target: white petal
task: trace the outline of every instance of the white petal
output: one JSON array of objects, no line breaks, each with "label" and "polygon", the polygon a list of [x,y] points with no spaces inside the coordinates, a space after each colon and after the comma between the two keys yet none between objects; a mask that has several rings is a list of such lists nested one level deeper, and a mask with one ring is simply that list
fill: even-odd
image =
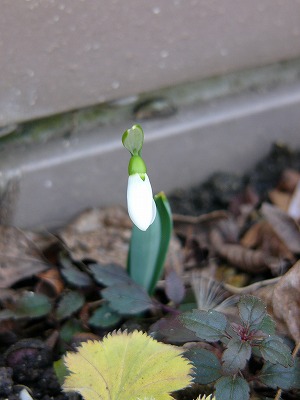
[{"label": "white petal", "polygon": [[145,231],[150,225],[154,220],[156,212],[156,207],[153,198],[152,190],[150,182],[146,173],[145,176],[145,180],[142,180],[139,174],[134,174],[129,176],[128,182],[127,193],[127,198],[128,212],[131,219],[134,224],[141,230]]}]

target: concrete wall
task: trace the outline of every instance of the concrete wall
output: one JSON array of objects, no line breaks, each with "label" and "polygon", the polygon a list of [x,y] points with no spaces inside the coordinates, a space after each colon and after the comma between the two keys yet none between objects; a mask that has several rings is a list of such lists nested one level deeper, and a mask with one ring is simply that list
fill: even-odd
[{"label": "concrete wall", "polygon": [[246,1],[228,0],[18,0],[2,0],[0,18],[0,126],[44,116],[137,94],[143,92],[255,66],[259,66],[300,56],[300,0],[250,0]]}]

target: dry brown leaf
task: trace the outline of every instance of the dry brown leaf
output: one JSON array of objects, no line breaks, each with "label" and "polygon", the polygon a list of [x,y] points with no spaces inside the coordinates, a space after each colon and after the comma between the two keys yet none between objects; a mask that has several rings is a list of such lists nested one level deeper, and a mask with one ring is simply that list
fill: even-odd
[{"label": "dry brown leaf", "polygon": [[282,265],[279,259],[272,256],[260,250],[255,250],[249,249],[239,244],[234,244],[226,242],[220,231],[216,228],[211,231],[210,237],[212,245],[217,254],[221,257],[225,259],[230,263],[240,269],[248,272],[253,274],[255,273],[259,273],[268,269],[270,269],[274,274],[278,274],[282,269]]},{"label": "dry brown leaf", "polygon": [[300,218],[300,181],[297,185],[290,202],[289,205],[287,212],[289,216],[293,218],[297,221],[299,222]]},{"label": "dry brown leaf", "polygon": [[277,234],[284,242],[291,252],[296,253],[300,253],[300,233],[299,228],[295,221],[289,216],[278,208],[267,203],[264,203],[261,208],[261,211],[263,215],[268,221],[272,226],[274,230]]},{"label": "dry brown leaf", "polygon": [[269,191],[268,195],[271,202],[276,206],[285,212],[288,210],[290,202],[292,196],[289,193],[281,191],[277,189],[272,189],[274,190]]},{"label": "dry brown leaf", "polygon": [[50,268],[49,270],[41,272],[38,276],[40,279],[39,283],[37,284],[36,291],[38,293],[43,293],[47,295],[49,296],[47,297],[54,297],[54,298],[61,294],[64,289],[64,282],[57,268]]},{"label": "dry brown leaf", "polygon": [[300,261],[298,261],[279,281],[274,287],[273,291],[272,300],[273,312],[275,317],[285,324],[288,331],[297,344],[300,340]]},{"label": "dry brown leaf", "polygon": [[37,248],[35,240],[37,239],[38,235],[31,232],[26,232],[14,227],[0,226],[0,288],[7,288],[19,281],[34,275],[48,268],[49,266],[43,257],[40,250]]},{"label": "dry brown leaf", "polygon": [[293,193],[297,185],[300,180],[300,174],[297,170],[291,169],[285,169],[282,174],[278,183],[277,187],[279,190],[287,192],[291,194]]},{"label": "dry brown leaf", "polygon": [[293,263],[295,260],[293,253],[289,250],[285,243],[281,240],[268,222],[264,220],[261,220],[251,226],[239,242],[245,247],[259,249],[273,256],[289,260]]}]

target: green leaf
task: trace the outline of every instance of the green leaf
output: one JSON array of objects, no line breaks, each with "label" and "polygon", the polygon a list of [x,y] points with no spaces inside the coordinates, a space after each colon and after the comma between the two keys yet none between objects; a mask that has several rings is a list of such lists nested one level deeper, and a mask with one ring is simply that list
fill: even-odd
[{"label": "green leaf", "polygon": [[257,328],[260,331],[268,335],[274,335],[276,331],[276,326],[275,322],[271,317],[270,315],[266,314],[265,316]]},{"label": "green leaf", "polygon": [[227,319],[223,314],[213,310],[208,311],[200,310],[194,310],[191,312],[185,313],[180,316],[180,319],[183,323],[185,327],[196,333],[197,337],[201,339],[206,341],[213,342],[220,340],[224,337],[227,324]]},{"label": "green leaf", "polygon": [[55,372],[57,378],[60,385],[63,385],[65,379],[69,372],[67,368],[64,363],[63,359],[59,359],[59,360],[53,362],[53,368]]},{"label": "green leaf", "polygon": [[122,266],[115,264],[108,264],[104,265],[98,264],[90,264],[89,268],[94,277],[97,282],[105,286],[109,286],[113,285],[120,284],[131,281],[131,279],[126,271]]},{"label": "green leaf", "polygon": [[247,382],[243,378],[239,377],[233,377],[227,376],[229,377],[223,377],[217,381],[215,386],[216,392],[215,391],[216,400],[247,400],[250,398],[249,391],[250,393],[250,388]]},{"label": "green leaf", "polygon": [[132,314],[137,314],[144,311],[148,310],[154,306],[151,299],[145,290],[141,287],[131,282],[122,284],[111,286],[101,291],[102,296],[109,302],[109,306],[114,310],[121,314],[129,315]]},{"label": "green leaf", "polygon": [[6,318],[4,312],[0,319],[4,319],[12,318],[16,319],[21,318],[38,318],[46,315],[52,310],[52,305],[50,299],[46,296],[42,294],[37,294],[33,292],[25,292],[16,302],[11,310],[7,310]]},{"label": "green leaf", "polygon": [[250,295],[246,295],[241,297],[240,301],[238,303],[238,308],[240,317],[244,324],[248,327],[255,327],[261,323],[264,318],[266,314],[266,308],[263,302],[259,298]]},{"label": "green leaf", "polygon": [[172,232],[172,218],[169,203],[166,197],[162,192],[155,197],[155,201],[157,209],[157,214],[155,220],[146,231],[142,231],[134,226],[132,232],[128,261],[128,272],[131,278],[137,283],[146,289],[148,293],[152,294],[156,286],[157,281],[159,280],[162,274],[165,260]]},{"label": "green leaf", "polygon": [[205,349],[195,347],[195,348],[189,350],[184,354],[193,364],[194,368],[194,372],[193,376],[194,378],[194,382],[200,384],[208,384],[217,380],[222,376],[221,369],[221,365],[219,360],[215,354]]},{"label": "green leaf", "polygon": [[77,352],[68,352],[64,358],[67,367],[70,372],[63,385],[63,390],[67,392],[74,391],[80,393],[85,400],[101,399],[106,400],[130,400],[143,399],[172,400],[170,392],[177,391],[191,385],[192,379],[190,375],[191,367],[189,361],[182,356],[182,349],[177,347],[158,342],[144,333],[137,331],[131,333],[123,332],[115,332],[104,338],[102,342],[96,341],[89,341],[82,343]]},{"label": "green leaf", "polygon": [[75,319],[69,319],[63,324],[60,330],[60,337],[63,342],[68,343],[70,342],[72,338],[75,334],[83,331],[83,328],[79,320]]},{"label": "green leaf", "polygon": [[60,262],[62,265],[61,273],[65,280],[70,284],[76,287],[85,287],[89,286],[93,284],[93,282],[90,276],[86,273],[80,270],[67,258],[63,256],[60,257]]},{"label": "green leaf", "polygon": [[61,320],[70,316],[79,310],[83,305],[85,300],[83,295],[80,293],[76,291],[72,291],[65,293],[60,300],[58,304],[58,306],[56,310],[55,315],[58,320]]},{"label": "green leaf", "polygon": [[259,343],[258,348],[260,351],[263,358],[273,364],[280,364],[285,367],[292,366],[294,362],[291,353],[290,348],[286,345],[283,342],[278,336],[272,336],[266,339],[265,339]]},{"label": "green leaf", "polygon": [[106,304],[104,304],[104,305],[95,310],[88,322],[91,325],[98,328],[104,328],[111,327],[115,325],[120,322],[122,318],[118,313],[113,310]]},{"label": "green leaf", "polygon": [[249,359],[251,355],[251,347],[250,343],[237,339],[232,339],[227,343],[227,348],[224,352],[222,357],[223,363],[223,369],[226,374],[236,374],[240,370],[245,369],[246,363]]},{"label": "green leaf", "polygon": [[292,388],[300,388],[300,363],[297,359],[293,367],[285,367],[281,365],[277,364],[272,364],[268,362],[265,363],[258,376],[262,383],[270,387],[275,389],[280,388],[284,390],[288,390]]},{"label": "green leaf", "polygon": [[122,137],[122,142],[124,147],[133,155],[140,155],[143,146],[144,138],[144,133],[142,127],[138,124],[131,126],[133,127],[125,131]]}]

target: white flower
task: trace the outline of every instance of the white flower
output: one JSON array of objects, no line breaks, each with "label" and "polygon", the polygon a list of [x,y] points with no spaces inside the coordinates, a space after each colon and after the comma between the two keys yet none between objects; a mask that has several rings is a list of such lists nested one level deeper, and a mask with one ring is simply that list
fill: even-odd
[{"label": "white flower", "polygon": [[130,175],[128,179],[127,196],[127,200],[128,212],[130,217],[132,221],[140,230],[145,231],[153,222],[155,218],[156,214],[156,207],[155,203],[153,199],[153,195],[151,185],[148,177],[146,173],[144,175],[144,181],[137,172],[136,174]]}]

